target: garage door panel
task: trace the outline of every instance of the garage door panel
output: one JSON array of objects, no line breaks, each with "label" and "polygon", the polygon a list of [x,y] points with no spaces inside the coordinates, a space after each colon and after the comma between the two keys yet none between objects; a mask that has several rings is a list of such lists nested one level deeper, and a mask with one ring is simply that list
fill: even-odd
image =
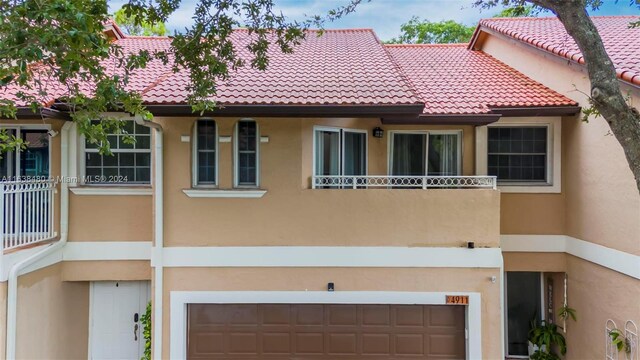
[{"label": "garage door panel", "polygon": [[293,304],[191,304],[188,308],[188,359],[283,359],[288,358],[303,359],[366,359],[370,358],[389,359],[463,359],[465,355],[465,339],[464,335],[465,307],[459,306],[417,305]]}]

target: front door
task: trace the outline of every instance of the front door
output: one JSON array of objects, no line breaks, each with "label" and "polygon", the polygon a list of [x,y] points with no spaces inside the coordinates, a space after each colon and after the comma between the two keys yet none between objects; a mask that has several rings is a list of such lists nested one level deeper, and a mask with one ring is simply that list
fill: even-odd
[{"label": "front door", "polygon": [[143,353],[144,341],[141,337],[142,333],[140,318],[143,315],[150,297],[149,290],[149,283],[145,281],[120,281],[116,282],[92,282],[91,301],[90,349],[91,359],[140,359]]},{"label": "front door", "polygon": [[507,355],[515,357],[521,357],[528,358],[528,334],[531,328],[539,324],[544,315],[542,311],[542,292],[541,273],[537,272],[506,272],[507,342]]}]

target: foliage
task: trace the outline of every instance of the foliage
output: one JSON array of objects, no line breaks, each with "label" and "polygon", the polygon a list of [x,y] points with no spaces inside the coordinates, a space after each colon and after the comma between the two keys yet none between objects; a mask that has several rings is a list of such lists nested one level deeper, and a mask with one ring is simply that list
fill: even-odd
[{"label": "foliage", "polygon": [[158,36],[163,36],[167,34],[166,26],[164,22],[160,22],[152,24],[142,20],[137,23],[133,17],[126,14],[124,9],[121,8],[114,13],[113,18],[120,28],[124,30],[125,33],[129,35]]},{"label": "foliage", "polygon": [[623,351],[628,354],[631,352],[631,341],[625,336],[621,330],[617,329],[611,329],[608,334],[612,340],[612,344],[617,348],[618,352]]},{"label": "foliage", "polygon": [[[267,54],[270,46],[288,54],[305,38],[305,29],[311,25],[320,26],[327,21],[332,21],[352,12],[359,3],[367,0],[352,0],[346,5],[335,9],[323,16],[316,15],[303,23],[288,20],[273,8],[275,0],[196,0],[193,25],[173,36],[170,50],[154,52],[145,51],[129,54],[104,34],[104,25],[109,19],[107,1],[65,0],[0,0],[0,93],[7,93],[7,87],[20,89],[11,100],[0,100],[0,117],[16,118],[18,104],[29,108],[38,115],[44,106],[56,101],[56,105],[69,110],[70,117],[78,124],[79,131],[104,154],[110,153],[109,143],[106,139],[108,133],[122,133],[130,140],[123,128],[124,122],[104,114],[108,111],[119,111],[147,120],[153,118],[143,105],[141,94],[128,90],[127,85],[132,74],[155,59],[171,65],[173,72],[186,71],[188,100],[194,111],[212,110],[215,105],[212,99],[216,95],[217,83],[228,78],[230,71],[245,65],[264,70],[269,63]],[[121,10],[133,27],[159,27],[179,7],[181,0],[129,0]],[[242,57],[238,54],[246,49],[236,47],[230,38],[234,28],[244,27],[249,34],[248,55]]]},{"label": "foliage", "polygon": [[558,311],[558,315],[560,319],[566,320],[570,318],[574,321],[577,321],[576,310],[567,306],[561,306]]},{"label": "foliage", "polygon": [[389,43],[429,44],[444,43],[464,43],[469,41],[474,31],[474,27],[465,25],[451,20],[446,20],[438,22],[433,22],[426,20],[420,19],[414,16],[408,22],[401,25],[401,36],[391,39]]},{"label": "foliage", "polygon": [[152,329],[151,318],[152,306],[150,301],[147,305],[145,313],[140,317],[140,321],[143,326],[143,336],[145,343],[143,356],[142,356],[141,360],[151,360],[151,335]]},{"label": "foliage", "polygon": [[538,347],[538,350],[532,355],[532,359],[544,360],[559,359],[559,357],[553,350],[552,346],[557,346],[560,350],[561,355],[565,355],[567,350],[565,337],[557,330],[561,328],[555,324],[544,321],[539,325],[529,331],[529,341]]},{"label": "foliage", "polygon": [[532,17],[537,15],[539,11],[535,7],[531,5],[514,5],[516,6],[509,7],[504,9],[492,17],[494,18],[517,17]]}]

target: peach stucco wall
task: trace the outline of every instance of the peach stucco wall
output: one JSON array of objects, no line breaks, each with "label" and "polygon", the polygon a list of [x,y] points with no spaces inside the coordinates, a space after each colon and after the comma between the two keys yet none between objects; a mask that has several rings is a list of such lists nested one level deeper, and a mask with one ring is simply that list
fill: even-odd
[{"label": "peach stucco wall", "polygon": [[[562,164],[564,204],[564,234],[640,256],[640,197],[632,174],[627,163],[621,146],[611,133],[607,123],[601,118],[591,118],[588,123],[581,121],[580,116],[563,118],[562,140],[563,154]],[[515,41],[498,36],[487,36],[482,44],[482,50],[547,86],[562,93],[578,102],[583,107],[589,107],[585,94],[591,92],[586,70],[581,66],[571,64],[567,61]],[[640,107],[640,90],[622,84],[622,91],[629,95],[631,104]],[[502,229],[509,228],[509,233],[527,233],[504,223],[503,219]],[[525,208],[531,206],[534,199],[516,205]],[[503,194],[503,206],[512,199],[510,194]],[[503,216],[509,207],[503,207]],[[526,223],[519,228],[526,228]]]},{"label": "peach stucco wall", "polygon": [[[265,246],[278,245],[301,246],[311,245],[342,246],[384,245],[389,246],[462,246],[472,239],[482,246],[498,247],[499,221],[499,192],[491,190],[462,189],[456,190],[397,190],[381,189],[359,190],[313,190],[309,188],[313,159],[313,126],[317,125],[364,129],[369,131],[380,123],[378,119],[317,119],[257,118],[261,135],[269,137],[269,142],[260,145],[261,188],[268,191],[261,199],[243,199],[189,198],[181,190],[191,188],[191,143],[181,141],[180,136],[191,134],[195,118],[157,118],[165,130],[165,246]],[[387,150],[390,127],[385,127],[385,137],[379,140],[368,135],[369,161],[369,174],[387,174]],[[219,143],[219,189],[232,188],[232,143]],[[471,174],[473,170],[473,130],[462,126],[464,141],[463,167],[465,173]],[[232,135],[236,118],[216,118],[220,136]],[[412,127],[395,127],[404,130]],[[429,127],[411,128],[425,130]]]},{"label": "peach stucco wall", "polygon": [[482,300],[482,343],[484,359],[498,359],[500,355],[500,296],[501,286],[499,282],[493,283],[489,280],[493,276],[499,277],[499,269],[450,269],[444,268],[420,269],[398,268],[391,269],[379,268],[198,268],[164,268],[164,311],[163,354],[170,354],[169,331],[171,325],[169,321],[170,297],[169,289],[173,291],[209,291],[213,289],[220,291],[325,291],[327,282],[334,282],[338,291],[406,291],[429,292],[463,291],[480,292]]},{"label": "peach stucco wall", "polygon": [[17,332],[16,357],[20,359],[87,359],[89,315],[89,282],[62,282],[62,264],[56,264],[19,277],[18,285]]}]

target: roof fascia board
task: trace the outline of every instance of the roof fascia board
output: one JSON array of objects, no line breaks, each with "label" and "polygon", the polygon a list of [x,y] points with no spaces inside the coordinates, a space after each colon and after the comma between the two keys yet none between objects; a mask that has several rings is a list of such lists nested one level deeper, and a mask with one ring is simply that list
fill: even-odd
[{"label": "roof fascia board", "polygon": [[490,108],[493,113],[502,115],[504,117],[510,117],[553,116],[570,116],[578,114],[581,110],[581,106],[558,106],[556,107],[524,107],[520,108],[516,107],[510,108]]},{"label": "roof fascia board", "polygon": [[[425,104],[409,104],[405,105],[226,105],[202,115],[215,116],[267,116],[290,117],[319,116],[370,117],[401,116],[418,116],[423,110]],[[155,115],[160,116],[195,116],[190,105],[147,105],[146,108]]]},{"label": "roof fascia board", "polygon": [[502,116],[499,114],[439,114],[435,115],[427,114],[423,114],[417,117],[382,117],[382,124],[395,125],[417,125],[421,124],[428,125],[486,125],[497,121]]}]

